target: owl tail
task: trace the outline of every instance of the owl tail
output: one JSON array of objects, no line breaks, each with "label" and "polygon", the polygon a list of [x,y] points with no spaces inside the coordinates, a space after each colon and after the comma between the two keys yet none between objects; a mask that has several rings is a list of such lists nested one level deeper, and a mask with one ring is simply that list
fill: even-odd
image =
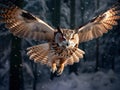
[{"label": "owl tail", "polygon": [[78,48],[74,51],[73,50],[73,55],[72,53],[71,57],[69,57],[68,61],[67,59],[67,64],[71,65],[76,62],[79,62],[79,59],[83,58],[83,55],[86,53]]},{"label": "owl tail", "polygon": [[27,54],[31,60],[34,60],[36,62],[40,62],[42,64],[46,64],[48,61],[49,45],[48,43],[44,43],[46,44],[42,44],[31,47],[27,48],[28,51]]}]

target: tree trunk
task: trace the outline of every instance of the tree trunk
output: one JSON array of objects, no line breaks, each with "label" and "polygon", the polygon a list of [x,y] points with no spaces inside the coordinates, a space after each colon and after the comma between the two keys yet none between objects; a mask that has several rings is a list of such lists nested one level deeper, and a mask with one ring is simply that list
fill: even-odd
[{"label": "tree trunk", "polygon": [[37,85],[37,64],[36,62],[33,66],[33,71],[34,77],[33,86],[33,90],[38,90],[36,89]]},{"label": "tree trunk", "polygon": [[71,29],[74,29],[75,27],[75,4],[76,0],[71,0],[70,3],[70,25]]},{"label": "tree trunk", "polygon": [[[12,90],[24,90],[23,87],[23,83],[24,79],[23,81],[22,68],[22,64],[21,51],[20,53],[21,47],[21,39],[16,37],[12,35],[12,45],[11,49],[10,62],[10,84],[9,89]],[[13,3],[19,6],[19,7],[23,5],[23,1],[21,0],[17,1],[13,2],[12,0]],[[19,2],[20,1],[22,2]]]},{"label": "tree trunk", "polygon": [[[96,66],[95,71],[98,71],[99,67],[99,39],[100,38],[96,39]],[[95,5],[97,10],[99,7],[99,0],[96,0],[96,1]]]},{"label": "tree trunk", "polygon": [[[70,25],[71,29],[74,29],[75,27],[75,15],[76,11],[75,10],[75,6],[76,0],[71,0],[70,3]],[[70,73],[74,72],[77,76],[78,74],[78,69],[79,63],[74,63],[73,65],[69,67],[69,73]]]},{"label": "tree trunk", "polygon": [[[84,22],[84,17],[85,5],[84,0],[80,0],[80,4],[81,8],[80,10],[81,14],[81,26]],[[84,52],[85,50],[85,43],[82,43],[82,46]],[[86,61],[86,58],[84,54],[84,61]]]},{"label": "tree trunk", "polygon": [[61,1],[62,0],[53,0],[53,12],[52,17],[53,15],[52,23],[55,28],[59,26],[60,26],[60,9],[61,5],[60,7]]},{"label": "tree trunk", "polygon": [[[56,27],[60,27],[60,12],[61,4],[61,0],[53,0],[52,3],[53,1],[53,5],[52,9],[53,7],[52,19],[53,17],[52,22],[53,25],[56,29]],[[56,77],[57,76],[55,72],[54,75],[51,71],[50,79],[53,80],[55,76]]]}]

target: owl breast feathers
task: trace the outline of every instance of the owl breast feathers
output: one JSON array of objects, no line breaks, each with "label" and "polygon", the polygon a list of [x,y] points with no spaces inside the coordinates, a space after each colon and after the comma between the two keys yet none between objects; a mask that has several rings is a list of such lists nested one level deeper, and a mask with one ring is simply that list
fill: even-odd
[{"label": "owl breast feathers", "polygon": [[41,41],[39,40],[44,40],[48,42],[46,43],[45,43],[27,48],[28,51],[27,54],[30,58],[36,62],[40,62],[41,64],[45,64],[50,67],[52,72],[55,73],[55,71],[58,75],[62,74],[63,71],[65,66],[67,65],[71,65],[76,62],[79,62],[79,59],[83,58],[83,55],[86,53],[78,48],[79,43],[88,41],[101,36],[105,33],[106,33],[113,28],[113,26],[117,25],[119,23],[117,22],[120,18],[120,4],[118,3],[116,4],[105,12],[92,19],[87,23],[74,30],[68,29],[59,28],[55,29],[50,26],[39,18],[24,10],[18,7],[10,2],[0,2],[0,4],[2,4],[0,7],[0,22],[6,23],[5,24],[6,26],[13,35],[23,38],[26,38]]}]

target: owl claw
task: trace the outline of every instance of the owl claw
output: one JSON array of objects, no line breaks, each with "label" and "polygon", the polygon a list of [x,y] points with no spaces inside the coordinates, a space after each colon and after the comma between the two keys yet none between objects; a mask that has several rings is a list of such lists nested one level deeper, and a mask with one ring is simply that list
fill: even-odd
[{"label": "owl claw", "polygon": [[53,73],[54,73],[58,70],[57,69],[55,62],[52,66],[51,71]]},{"label": "owl claw", "polygon": [[54,73],[57,71],[57,68],[51,68],[51,72]]},{"label": "owl claw", "polygon": [[63,71],[64,70],[59,69],[57,72],[57,75],[61,75]]},{"label": "owl claw", "polygon": [[59,68],[57,72],[57,75],[61,75],[64,69],[64,64],[62,64]]}]

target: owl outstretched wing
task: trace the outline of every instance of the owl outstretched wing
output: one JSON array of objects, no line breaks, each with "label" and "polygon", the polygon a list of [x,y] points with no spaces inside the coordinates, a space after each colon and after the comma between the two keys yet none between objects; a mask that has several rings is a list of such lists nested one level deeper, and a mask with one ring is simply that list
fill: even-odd
[{"label": "owl outstretched wing", "polygon": [[35,40],[48,40],[48,41],[53,39],[55,30],[50,26],[40,19],[35,16],[24,10],[23,10],[10,2],[6,3],[3,3],[4,7],[1,6],[0,9],[0,16],[2,19],[0,21],[5,23],[7,28],[9,29],[12,34],[13,32],[13,35],[20,37],[27,38]]},{"label": "owl outstretched wing", "polygon": [[119,20],[120,18],[120,5],[119,3],[115,5],[104,13],[99,15],[100,16],[98,16],[94,18],[88,23],[80,27],[78,30],[79,37],[80,43],[83,42],[91,40],[94,38],[96,38],[102,36],[104,32],[105,33],[109,31],[107,30],[111,30],[113,27],[114,26],[118,24],[117,20]]}]

